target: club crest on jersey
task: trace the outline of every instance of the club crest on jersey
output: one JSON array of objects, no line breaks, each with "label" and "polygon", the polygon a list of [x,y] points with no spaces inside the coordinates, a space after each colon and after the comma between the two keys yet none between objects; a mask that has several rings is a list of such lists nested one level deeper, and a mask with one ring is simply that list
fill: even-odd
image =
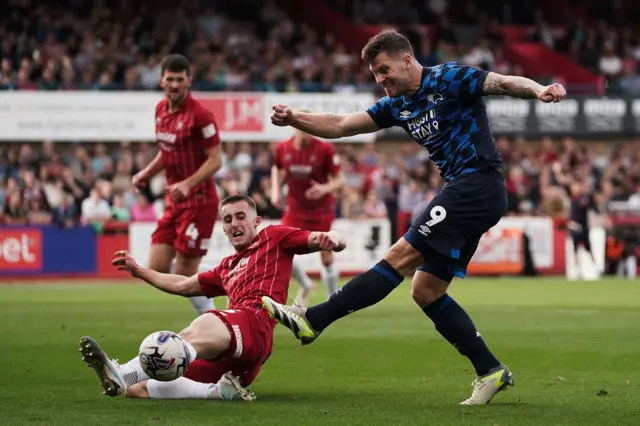
[{"label": "club crest on jersey", "polygon": [[443,97],[440,93],[435,93],[427,96],[427,100],[432,103],[437,104],[442,101],[443,101],[444,98]]},{"label": "club crest on jersey", "polygon": [[242,258],[238,263],[229,273],[228,276],[230,277],[241,271],[247,267],[249,260],[249,258]]},{"label": "club crest on jersey", "polygon": [[177,124],[176,128],[177,130],[181,130],[183,128],[183,124],[182,121],[179,121]]},{"label": "club crest on jersey", "polygon": [[403,118],[408,118],[411,114],[411,112],[407,110],[404,110],[400,112],[400,116]]}]

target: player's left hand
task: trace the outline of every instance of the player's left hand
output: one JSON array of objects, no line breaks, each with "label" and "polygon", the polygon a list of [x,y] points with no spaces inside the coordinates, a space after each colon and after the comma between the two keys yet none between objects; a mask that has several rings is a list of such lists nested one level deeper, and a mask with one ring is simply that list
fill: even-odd
[{"label": "player's left hand", "polygon": [[562,84],[554,83],[546,87],[537,96],[538,99],[543,102],[548,103],[554,102],[555,103],[559,102],[566,97],[566,90]]},{"label": "player's left hand", "polygon": [[126,250],[120,250],[115,253],[112,261],[112,265],[116,267],[116,269],[128,272],[131,276],[136,277],[139,266],[136,261],[130,253]]},{"label": "player's left hand", "polygon": [[311,181],[311,187],[305,191],[305,198],[312,200],[316,200],[321,198],[328,194],[329,190],[326,184],[321,184],[315,181]]},{"label": "player's left hand", "polygon": [[189,194],[191,189],[189,185],[184,181],[168,186],[165,190],[175,201],[185,201]]}]

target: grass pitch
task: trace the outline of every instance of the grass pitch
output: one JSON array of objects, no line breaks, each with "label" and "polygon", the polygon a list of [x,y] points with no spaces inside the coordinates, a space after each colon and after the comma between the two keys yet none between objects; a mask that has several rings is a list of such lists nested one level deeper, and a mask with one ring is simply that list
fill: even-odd
[{"label": "grass pitch", "polygon": [[[140,341],[151,332],[163,329],[179,331],[195,317],[189,301],[167,295],[141,284],[55,284],[0,286],[0,372],[0,425],[40,424],[45,425],[103,424],[126,425],[370,425],[640,425],[640,283],[608,279],[595,283],[566,282],[562,279],[473,279],[456,282],[450,292],[469,312],[492,349],[514,371],[516,386],[501,394],[487,407],[462,407],[457,404],[470,395],[474,373],[468,362],[440,337],[424,314],[412,305],[406,283],[382,303],[335,323],[316,343],[302,348],[287,330],[278,326],[274,351],[252,388],[259,397],[255,403],[231,402],[110,399],[102,396],[96,375],[81,362],[77,349],[80,336],[93,335],[111,355],[126,361],[135,355]],[[320,286],[314,302],[321,301],[324,293]],[[216,299],[217,307],[225,307],[224,299]]]}]

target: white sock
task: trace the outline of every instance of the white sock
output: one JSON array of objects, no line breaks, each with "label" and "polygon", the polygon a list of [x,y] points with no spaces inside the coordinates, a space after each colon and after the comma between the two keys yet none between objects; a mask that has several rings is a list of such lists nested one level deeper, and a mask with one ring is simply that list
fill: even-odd
[{"label": "white sock", "polygon": [[208,311],[216,309],[213,300],[205,296],[195,296],[189,298],[191,303],[199,315],[201,315]]},{"label": "white sock", "polygon": [[339,275],[339,270],[335,264],[332,264],[325,267],[321,270],[321,277],[324,284],[327,290],[327,298],[337,291],[338,287]]},{"label": "white sock", "polygon": [[149,376],[145,373],[140,362],[139,357],[136,356],[128,362],[120,366],[123,378],[123,379],[128,387],[145,380],[149,380]]},{"label": "white sock", "polygon": [[220,387],[219,383],[214,384],[208,383],[200,383],[184,377],[168,382],[161,382],[154,380],[147,381],[147,389],[150,398],[165,399],[196,399],[225,400],[220,391]]},{"label": "white sock", "polygon": [[635,279],[637,275],[637,260],[634,254],[625,259],[626,268],[626,272],[627,278],[631,279]]},{"label": "white sock", "polygon": [[299,260],[295,256],[292,265],[292,275],[298,282],[300,286],[305,292],[309,292],[313,287],[313,283],[305,271],[302,267]]},{"label": "white sock", "polygon": [[177,379],[169,382],[162,382],[155,380],[149,380],[147,383],[147,388],[150,398],[165,399],[215,399],[208,396],[214,392],[215,385],[207,383],[201,383],[182,377]]},{"label": "white sock", "polygon": [[[201,315],[206,312],[210,310],[214,310],[215,306],[213,300],[205,296],[196,296],[188,298],[199,315]],[[198,267],[198,273],[204,272],[213,269],[213,266],[206,264],[201,262]],[[176,267],[176,263],[175,258],[171,265],[171,273],[175,275]]]}]

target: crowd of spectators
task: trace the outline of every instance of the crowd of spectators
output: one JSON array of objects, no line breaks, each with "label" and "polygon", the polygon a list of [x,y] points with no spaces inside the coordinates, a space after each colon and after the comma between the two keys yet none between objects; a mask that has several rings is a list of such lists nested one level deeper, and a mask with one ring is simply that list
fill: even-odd
[{"label": "crowd of spectators", "polygon": [[[161,57],[179,50],[192,59],[195,90],[225,90],[354,92],[377,90],[368,69],[332,35],[321,37],[307,25],[294,22],[270,0],[222,0],[214,3],[195,0],[186,0],[178,7],[165,8],[164,2],[114,0],[41,2],[32,0],[11,0],[0,18],[0,88],[11,90],[155,90],[159,82]],[[612,91],[639,93],[640,36],[630,30],[622,30],[604,22],[594,26],[575,18],[561,26],[548,24],[532,1],[519,1],[516,7],[501,1],[459,3],[453,0],[377,2],[366,0],[333,0],[329,3],[359,24],[384,23],[398,25],[410,38],[420,62],[427,66],[452,60],[508,74],[522,74],[522,68],[503,59],[501,24],[533,24],[529,38],[570,54],[576,61],[608,77]],[[55,223],[70,227],[79,221],[87,222],[155,220],[162,210],[163,178],[159,175],[141,195],[131,188],[131,175],[148,163],[155,153],[154,144],[55,144],[47,140],[41,144],[0,144],[0,215],[5,223]],[[603,205],[611,201],[640,202],[638,150],[640,143],[579,145],[568,138],[558,142],[547,138],[538,144],[500,138],[499,147],[508,164],[509,214],[543,214],[546,189],[575,180],[588,183]],[[437,172],[417,145],[407,142],[400,151],[371,146],[339,144],[346,180],[337,210],[339,216],[348,218],[409,216],[430,201],[442,184]],[[267,144],[225,143],[223,168],[215,175],[220,194],[248,193],[255,199],[263,215],[277,219],[282,212],[268,201],[272,149]],[[479,26],[481,36],[471,46],[460,41],[456,25]],[[428,31],[423,24],[433,24],[436,28]]]},{"label": "crowd of spectators", "polygon": [[[80,223],[101,224],[105,222],[154,221],[162,215],[166,182],[162,174],[151,180],[146,190],[136,194],[131,184],[131,176],[153,158],[156,148],[149,143],[91,144],[60,144],[47,141],[38,144],[5,144],[0,150],[0,220],[6,224],[49,223],[70,226]],[[540,144],[502,137],[497,142],[508,168],[507,183],[509,198],[509,215],[546,214],[544,198],[550,187],[567,188],[573,181],[589,185],[599,204],[606,209],[611,202],[623,202],[640,209],[640,141],[623,144],[601,143],[579,144],[569,138],[557,141],[545,137]],[[338,195],[336,210],[338,217],[353,219],[389,217],[392,221],[411,219],[437,194],[443,184],[437,170],[428,159],[427,153],[414,143],[406,142],[401,145],[375,145],[336,144],[342,159],[345,185]],[[239,193],[252,195],[263,217],[277,219],[283,212],[270,202],[272,145],[257,143],[223,143],[223,166],[214,177],[221,197]]]},{"label": "crowd of spectators", "polygon": [[[162,56],[172,52],[181,52],[192,58],[195,90],[239,90],[298,92],[379,91],[366,67],[361,63],[356,52],[349,52],[342,43],[331,35],[321,37],[305,23],[293,22],[274,2],[253,0],[209,2],[195,0],[187,1],[177,10],[166,10],[149,1],[127,2],[122,0],[39,2],[32,0],[14,0],[0,18],[0,90],[157,90]],[[510,2],[492,1],[480,3],[449,0],[381,2],[366,0],[332,0],[333,6],[359,24],[382,23],[397,26],[411,37],[419,61],[425,65],[455,61],[509,74],[523,75],[522,68],[505,60],[501,47],[504,38],[499,28],[503,24],[531,24],[529,38],[566,53],[577,62],[607,78],[610,92],[640,94],[640,34],[630,29],[621,29],[601,20],[597,24],[573,17],[561,25],[551,25],[531,1]],[[457,29],[471,26],[480,28],[479,36],[470,40]],[[528,76],[539,79],[554,76]],[[430,24],[434,31],[428,31],[425,24]]]},{"label": "crowd of spectators", "polygon": [[147,2],[99,1],[89,3],[67,0],[50,7],[25,1],[25,8],[15,7],[0,17],[0,88],[11,90],[157,90],[162,56],[175,52],[183,53],[192,60],[193,90],[238,90],[299,92],[372,91],[375,85],[370,73],[344,45],[330,35],[321,37],[306,24],[293,22],[270,1],[245,0],[238,2],[202,2],[203,6],[195,9],[183,8],[165,13]]}]

